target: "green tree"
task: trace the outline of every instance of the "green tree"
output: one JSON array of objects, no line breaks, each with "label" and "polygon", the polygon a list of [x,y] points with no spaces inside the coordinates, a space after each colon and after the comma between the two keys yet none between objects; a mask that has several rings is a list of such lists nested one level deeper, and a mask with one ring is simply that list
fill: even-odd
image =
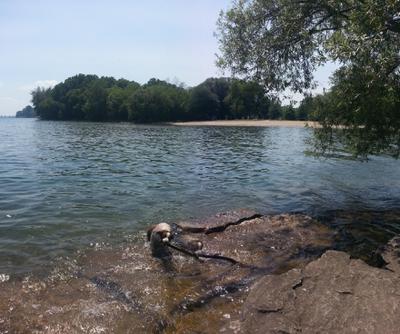
[{"label": "green tree", "polygon": [[85,115],[83,109],[87,99],[86,92],[84,89],[75,88],[68,91],[63,99],[65,102],[65,110],[63,115],[65,120],[81,120],[85,118]]},{"label": "green tree", "polygon": [[190,115],[190,119],[197,120],[209,120],[216,119],[219,112],[220,101],[217,95],[204,85],[199,85],[191,90],[188,105]]},{"label": "green tree", "polygon": [[289,106],[283,106],[281,111],[282,117],[283,119],[288,120],[295,120],[296,118],[296,113],[295,108],[291,105],[287,105]]},{"label": "green tree", "polygon": [[85,116],[85,119],[92,121],[101,121],[106,120],[107,116],[106,115],[106,111],[107,91],[104,83],[98,80],[95,81],[87,88],[85,105],[83,105],[82,110]]},{"label": "green tree", "polygon": [[181,84],[177,85],[153,78],[142,86],[135,82],[122,79],[117,80],[110,77],[99,77],[95,75],[79,74],[69,78],[50,89],[39,88],[32,92],[32,101],[36,111],[41,119],[62,120],[119,121],[128,121],[144,123],[153,122],[163,122],[197,120],[207,120],[237,118],[265,118],[272,115],[278,117],[280,108],[279,104],[267,98],[262,87],[258,83],[226,78],[210,78],[190,90]]},{"label": "green tree", "polygon": [[309,0],[294,1],[290,0],[236,0],[230,10],[221,13],[218,23],[218,36],[220,47],[219,65],[223,68],[231,70],[233,74],[251,78],[261,83],[272,94],[289,89],[296,92],[305,92],[314,86],[313,73],[317,67],[329,60],[338,62],[341,66],[333,81],[333,96],[329,116],[326,111],[321,116],[323,129],[316,129],[316,139],[325,140],[332,134],[332,139],[319,147],[325,149],[335,149],[335,141],[343,148],[348,148],[356,155],[366,156],[370,154],[385,153],[398,157],[399,153],[399,102],[400,96],[397,92],[400,85],[400,2],[396,0],[351,0],[339,1],[323,0],[319,1]]},{"label": "green tree", "polygon": [[191,119],[200,120],[211,120],[228,118],[227,117],[230,111],[226,101],[227,96],[228,96],[231,84],[231,80],[227,78],[208,78],[206,81],[191,89],[188,105],[190,117]]},{"label": "green tree", "polygon": [[107,118],[108,120],[117,121],[127,121],[129,112],[129,97],[133,95],[136,90],[140,88],[140,85],[136,83],[129,83],[125,85],[125,83],[121,85],[120,78],[118,85],[111,87],[108,91],[107,102],[106,100]]},{"label": "green tree", "polygon": [[186,104],[187,98],[187,91],[182,88],[176,86],[159,80],[151,79],[149,83],[143,86],[134,93],[130,98],[128,120],[141,123],[156,122],[166,122],[185,119]]},{"label": "green tree", "polygon": [[270,101],[270,102],[268,114],[268,118],[271,119],[280,119],[282,115],[282,108],[280,104],[277,100],[274,99]]},{"label": "green tree", "polygon": [[264,88],[254,81],[234,80],[231,85],[228,96],[226,98],[226,102],[230,108],[229,118],[258,118],[262,119],[268,118],[270,102],[266,96]]},{"label": "green tree", "polygon": [[41,87],[37,87],[36,89],[31,92],[32,99],[31,97],[31,99],[34,106],[38,106],[43,100],[50,96],[51,90],[50,88],[46,89]]},{"label": "green tree", "polygon": [[301,102],[295,112],[296,114],[296,119],[299,120],[312,120],[313,116],[312,117],[313,111],[313,103],[314,99],[311,95],[307,95]]},{"label": "green tree", "polygon": [[314,129],[316,137],[314,143],[319,151],[331,154],[341,150],[365,157],[378,153],[383,153],[398,158],[400,151],[400,85],[392,82],[390,78],[383,80],[376,80],[373,72],[369,72],[364,69],[355,70],[344,66],[333,76],[333,86],[330,92],[323,97],[319,105],[314,107],[314,113],[323,127]]},{"label": "green tree", "polygon": [[62,119],[62,115],[65,108],[63,104],[57,101],[56,101],[51,97],[47,97],[38,104],[37,109],[40,110],[40,117],[45,119],[52,120],[58,120]]},{"label": "green tree", "polygon": [[29,105],[25,107],[22,110],[18,111],[17,110],[16,117],[19,118],[32,118],[36,117],[36,113],[33,107]]}]

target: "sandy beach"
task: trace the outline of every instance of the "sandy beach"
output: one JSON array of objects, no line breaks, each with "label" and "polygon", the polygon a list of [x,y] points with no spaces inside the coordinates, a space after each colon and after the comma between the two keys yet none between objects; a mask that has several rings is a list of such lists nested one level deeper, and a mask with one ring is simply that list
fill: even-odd
[{"label": "sandy beach", "polygon": [[215,121],[203,121],[181,122],[176,122],[170,123],[171,125],[182,126],[229,126],[252,127],[304,127],[308,124],[310,126],[314,126],[318,123],[314,122],[300,121],[278,120],[217,120]]}]

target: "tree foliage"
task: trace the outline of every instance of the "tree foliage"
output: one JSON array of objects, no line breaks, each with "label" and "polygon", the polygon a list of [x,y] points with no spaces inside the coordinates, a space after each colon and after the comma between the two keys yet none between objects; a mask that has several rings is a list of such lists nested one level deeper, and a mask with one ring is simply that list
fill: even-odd
[{"label": "tree foliage", "polygon": [[19,118],[33,118],[37,116],[35,111],[33,107],[29,105],[28,105],[21,110],[16,112],[16,117]]},{"label": "tree foliage", "polygon": [[225,78],[209,78],[197,86],[189,89],[157,79],[153,78],[143,85],[123,79],[117,80],[113,78],[79,74],[70,78],[50,89],[38,88],[32,92],[32,102],[39,117],[46,120],[75,120],[98,121],[128,121],[140,123],[198,120],[207,120],[253,118],[285,118],[287,113],[281,113],[284,109],[274,100],[267,97],[262,86],[255,82]]},{"label": "tree foliage", "polygon": [[387,153],[395,157],[399,157],[400,115],[399,101],[400,71],[400,2],[396,0],[346,0],[342,1],[322,0],[236,0],[228,11],[221,13],[218,23],[218,36],[220,47],[219,66],[231,70],[233,74],[252,79],[260,83],[272,94],[288,90],[303,93],[314,87],[313,73],[316,68],[327,61],[336,61],[341,67],[334,76],[332,90],[327,107],[314,116],[321,119],[323,127],[315,130],[316,139],[320,141],[318,148],[324,150],[334,150],[338,148],[349,150],[356,155],[366,156],[370,154]]}]

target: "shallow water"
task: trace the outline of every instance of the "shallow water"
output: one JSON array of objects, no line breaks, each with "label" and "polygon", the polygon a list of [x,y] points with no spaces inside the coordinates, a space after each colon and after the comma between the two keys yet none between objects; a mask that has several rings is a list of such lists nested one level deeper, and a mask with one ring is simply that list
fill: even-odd
[{"label": "shallow water", "polygon": [[[332,230],[304,215],[258,216],[232,213],[197,222],[186,222],[176,234],[173,242],[181,245],[194,238],[203,242],[202,254],[222,254],[238,261],[234,263],[210,258],[199,261],[175,251],[172,258],[162,260],[152,257],[143,232],[117,247],[107,249],[96,247],[56,266],[49,276],[41,279],[30,276],[0,284],[0,333],[133,333],[240,333],[241,308],[252,283],[262,275],[276,273],[303,266],[332,244]],[[184,226],[198,227],[205,226],[226,226],[209,233],[185,231]]]},{"label": "shallow water", "polygon": [[397,211],[400,207],[400,162],[387,158],[377,157],[366,163],[347,160],[321,160],[303,154],[307,147],[304,141],[310,134],[310,130],[297,128],[254,128],[143,126],[121,123],[49,122],[27,119],[0,119],[0,274],[17,276],[29,273],[45,274],[64,258],[97,243],[118,245],[149,224],[162,221],[174,221],[191,217],[201,217],[239,207],[253,208],[263,213],[304,212],[338,228],[349,243],[337,243],[344,249],[348,248],[356,255],[365,256],[399,230]]}]

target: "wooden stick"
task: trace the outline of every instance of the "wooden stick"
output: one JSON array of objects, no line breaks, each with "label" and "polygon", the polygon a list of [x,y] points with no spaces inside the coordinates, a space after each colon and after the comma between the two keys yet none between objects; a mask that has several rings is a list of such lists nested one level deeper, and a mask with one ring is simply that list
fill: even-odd
[{"label": "wooden stick", "polygon": [[233,258],[227,257],[221,255],[215,254],[195,253],[179,247],[168,242],[167,241],[166,245],[178,251],[195,258],[200,261],[201,261],[200,257],[205,258],[210,258],[214,259],[223,260],[231,263],[232,264],[238,264],[239,262]]}]

